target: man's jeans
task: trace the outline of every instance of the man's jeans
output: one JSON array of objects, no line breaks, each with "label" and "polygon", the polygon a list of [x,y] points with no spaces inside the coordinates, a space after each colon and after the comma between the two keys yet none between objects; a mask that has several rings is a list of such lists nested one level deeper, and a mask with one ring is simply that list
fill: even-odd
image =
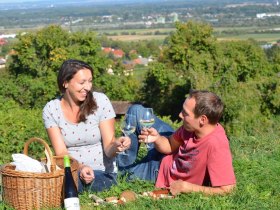
[{"label": "man's jeans", "polygon": [[[143,180],[147,180],[155,182],[157,177],[161,159],[164,155],[157,151],[154,147],[154,143],[149,143],[149,146],[147,154],[143,159],[136,163],[135,163],[138,153],[140,145],[138,141],[138,136],[141,131],[141,127],[139,122],[141,114],[145,108],[141,105],[135,104],[128,109],[127,114],[136,116],[137,125],[135,133],[134,133],[129,136],[131,139],[131,147],[125,151],[126,155],[119,154],[117,158],[117,163],[119,171],[122,175],[128,175],[128,179],[133,179],[137,178]],[[154,116],[155,122],[152,127],[154,127],[158,131],[160,135],[165,136],[170,136],[174,131],[171,126],[159,119],[158,117]]]}]

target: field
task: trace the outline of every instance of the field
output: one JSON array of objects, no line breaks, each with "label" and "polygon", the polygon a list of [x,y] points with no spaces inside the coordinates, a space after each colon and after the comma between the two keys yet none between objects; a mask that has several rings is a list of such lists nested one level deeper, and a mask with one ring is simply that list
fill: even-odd
[{"label": "field", "polygon": [[[218,36],[217,39],[222,41],[223,40],[229,41],[240,40],[245,40],[250,39],[250,38],[260,42],[265,42],[274,43],[278,40],[280,39],[280,31],[279,33],[271,34],[267,33],[261,34],[252,34],[232,35],[226,35]],[[151,40],[155,39],[159,40],[163,40],[168,36],[166,35],[120,35],[116,36],[109,36],[107,37],[113,40],[124,41],[132,41]]]},{"label": "field", "polygon": [[[255,41],[264,42],[274,43],[280,39],[280,31],[278,27],[274,28],[275,31],[268,33],[272,28],[261,28],[251,27],[246,28],[214,28],[214,36],[216,36],[218,40],[246,40],[250,38],[257,40]],[[175,31],[175,29],[170,28],[168,29],[151,29],[119,30],[99,31],[98,33],[102,34],[103,33],[108,34],[107,37],[113,40],[128,41],[153,40],[151,39],[163,40],[171,33]],[[123,35],[124,32],[129,33],[128,35]],[[155,35],[156,32],[160,33],[160,35]],[[113,33],[115,35],[109,35]]]},{"label": "field", "polygon": [[134,41],[151,40],[155,39],[158,40],[163,40],[168,36],[166,35],[118,35],[116,36],[108,36],[108,38],[117,41],[115,40],[122,41]]},{"label": "field", "polygon": [[280,39],[280,31],[279,33],[275,33],[271,34],[272,33],[255,34],[250,34],[232,35],[218,37],[218,40],[246,40],[250,38],[260,42],[265,42],[274,43],[278,40]]},{"label": "field", "polygon": [[[250,38],[257,40],[255,41],[273,43],[277,42],[280,38],[280,26],[270,27],[257,27],[236,27],[232,28],[224,27],[214,28],[214,36],[219,40],[246,40]],[[156,39],[157,40],[164,40],[167,36],[173,32],[175,32],[175,28],[160,28],[154,29],[148,28],[146,29],[125,29],[99,30],[89,29],[95,31],[98,35],[104,34],[110,39],[114,40],[123,41],[133,41],[152,40]],[[36,28],[27,28],[23,29],[21,28],[17,28],[6,30],[0,29],[0,33],[15,33],[30,32],[42,29],[44,26],[39,26]],[[66,31],[70,28],[65,28]]]}]

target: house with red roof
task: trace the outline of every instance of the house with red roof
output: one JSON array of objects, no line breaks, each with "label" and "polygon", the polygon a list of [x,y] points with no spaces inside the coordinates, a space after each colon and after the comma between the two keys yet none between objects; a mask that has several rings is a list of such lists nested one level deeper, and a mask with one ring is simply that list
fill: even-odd
[{"label": "house with red roof", "polygon": [[117,49],[115,50],[112,51],[112,52],[115,58],[121,58],[126,54],[122,51],[124,50]]},{"label": "house with red roof", "polygon": [[102,50],[105,54],[109,54],[111,53],[114,57],[115,58],[120,58],[124,57],[125,54],[123,50],[119,49],[115,49],[108,47],[103,47]]},{"label": "house with red roof", "polygon": [[6,44],[7,44],[7,40],[3,39],[5,38],[0,38],[0,46],[2,46]]}]

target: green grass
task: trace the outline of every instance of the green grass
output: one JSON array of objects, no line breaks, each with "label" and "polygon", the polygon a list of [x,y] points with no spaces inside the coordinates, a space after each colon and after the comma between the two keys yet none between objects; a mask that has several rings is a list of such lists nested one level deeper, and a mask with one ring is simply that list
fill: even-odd
[{"label": "green grass", "polygon": [[[199,193],[183,194],[177,196],[173,199],[154,200],[146,197],[140,197],[134,202],[128,203],[124,205],[117,206],[109,205],[95,207],[91,199],[88,198],[90,193],[86,192],[80,195],[80,200],[82,205],[82,209],[220,209],[270,209],[279,209],[280,203],[280,189],[279,184],[280,178],[280,152],[279,137],[271,135],[260,137],[247,136],[237,137],[230,137],[230,143],[234,160],[233,162],[237,179],[237,188],[232,194],[224,196],[207,196]],[[119,186],[113,186],[110,190],[95,194],[102,198],[112,196],[119,196],[122,191],[127,190],[132,190],[138,194],[140,194],[145,191],[154,190],[153,183],[142,181],[126,182],[125,179],[119,179]],[[4,209],[4,205],[2,202],[0,209]]]},{"label": "green grass", "polygon": [[[235,28],[221,27],[213,28],[216,37],[220,40],[246,40],[250,38],[254,39],[257,41],[262,41],[269,42],[273,43],[279,40],[280,35],[280,31],[273,33],[267,32],[275,28],[280,28],[280,26],[270,27],[259,27],[253,26],[251,27],[233,27]],[[175,28],[164,28],[160,29],[134,29],[112,30],[102,30],[98,33],[104,33],[106,32],[110,34],[114,33],[118,35],[112,36],[107,36],[114,40],[128,41],[149,40],[155,39],[159,40],[163,40],[169,35],[154,35],[154,32],[157,31],[162,32],[160,33],[166,32],[170,33],[175,31]],[[122,32],[128,32],[130,33],[135,32],[135,35],[121,35]],[[223,32],[232,32],[232,34],[227,34]],[[151,31],[152,35],[146,35]],[[233,34],[236,32],[238,34]]]},{"label": "green grass", "polygon": [[255,40],[258,41],[275,42],[278,40],[279,40],[280,35],[280,31],[279,33],[263,33],[259,34],[255,33],[246,34],[234,35],[225,35],[217,36],[218,40],[246,40],[250,38]]},{"label": "green grass", "polygon": [[[233,163],[237,180],[237,187],[234,192],[229,195],[223,196],[207,196],[200,193],[182,194],[172,199],[155,200],[144,197],[140,197],[135,201],[124,205],[114,206],[110,204],[103,206],[94,206],[93,202],[89,197],[89,191],[80,195],[80,201],[82,205],[82,209],[133,209],[155,209],[159,210],[168,209],[216,209],[220,210],[225,209],[243,209],[249,210],[262,209],[273,210],[279,209],[280,203],[280,154],[280,137],[270,134],[265,136],[253,136],[231,137],[230,142],[233,158]],[[153,183],[137,180],[133,182],[126,182],[125,179],[119,179],[119,184],[106,191],[94,194],[102,198],[113,196],[119,196],[123,190],[132,190],[138,194],[140,194],[145,191],[149,191],[154,189]],[[1,202],[0,209],[4,209],[5,205]],[[142,149],[142,155],[146,152]],[[7,207],[7,210],[12,209]]]},{"label": "green grass", "polygon": [[[105,206],[93,207],[93,203],[88,198],[88,193],[81,194],[81,200],[85,209],[89,208],[90,209],[275,209],[279,209],[280,203],[280,189],[279,184],[280,178],[280,154],[279,137],[269,135],[271,136],[257,137],[247,136],[235,138],[231,138],[230,142],[234,161],[233,160],[237,181],[237,188],[232,194],[224,196],[207,196],[199,193],[183,194],[178,196],[173,199],[158,200],[154,200],[147,198],[138,198],[135,202],[129,203],[123,206]],[[152,190],[153,186],[151,183],[138,181],[132,183],[128,183],[121,179],[119,185],[106,192],[98,193],[96,194],[103,198],[110,196],[118,196],[124,190],[132,190],[139,194],[140,194],[144,191]]]}]

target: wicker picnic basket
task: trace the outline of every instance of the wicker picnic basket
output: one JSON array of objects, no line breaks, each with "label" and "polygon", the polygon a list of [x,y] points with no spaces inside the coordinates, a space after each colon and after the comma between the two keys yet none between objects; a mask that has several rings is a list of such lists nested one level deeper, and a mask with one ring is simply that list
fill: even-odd
[{"label": "wicker picnic basket", "polygon": [[[63,191],[64,171],[64,167],[63,156],[53,156],[51,151],[48,145],[44,140],[37,138],[31,138],[25,143],[24,148],[24,154],[28,156],[28,148],[29,144],[36,141],[43,144],[49,156],[51,164],[51,172],[47,173],[41,173],[18,171],[15,170],[15,166],[11,164],[7,164],[2,167],[1,171],[2,177],[3,197],[3,201],[13,207],[13,208],[23,210],[61,207],[63,202]],[[77,187],[78,179],[78,163],[75,159],[71,159],[71,168],[74,179]],[[42,159],[42,161],[46,162],[47,158]],[[57,169],[56,165],[57,166],[61,169]]]}]

